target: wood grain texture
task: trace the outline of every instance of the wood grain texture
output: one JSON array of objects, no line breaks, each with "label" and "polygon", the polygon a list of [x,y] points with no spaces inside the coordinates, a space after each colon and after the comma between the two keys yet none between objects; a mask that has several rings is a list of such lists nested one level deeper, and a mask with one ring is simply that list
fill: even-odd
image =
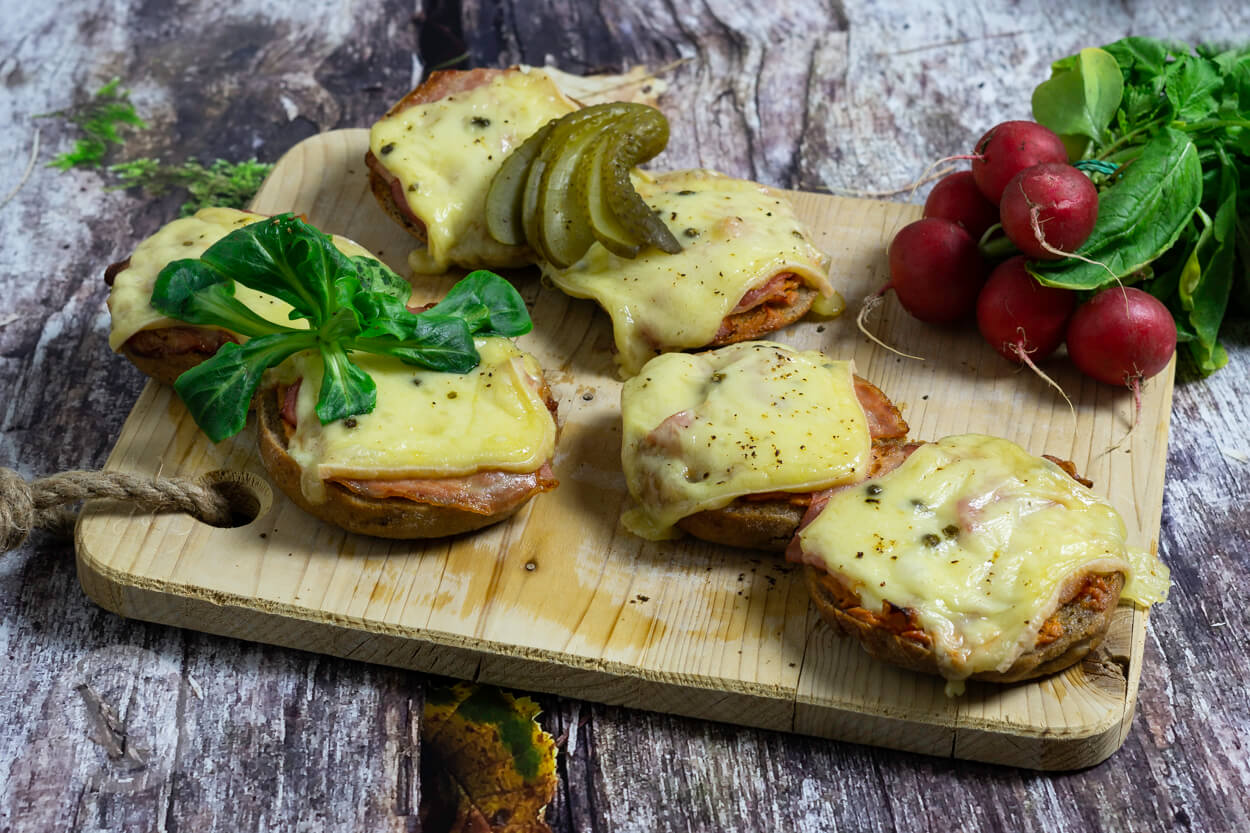
[{"label": "wood grain texture", "polygon": [[[426,68],[468,50],[472,64],[495,66],[547,59],[573,70],[687,58],[669,77],[673,144],[657,164],[709,163],[740,176],[754,171],[774,185],[881,191],[907,184],[934,158],[963,151],[995,120],[1026,117],[1029,92],[1060,54],[1127,34],[1250,40],[1250,10],[1230,0],[1179,5],[1153,0],[1122,4],[1051,0],[1032,2],[788,2],[756,5],[601,2],[570,14],[572,4],[363,0],[350,4],[242,0],[231,4],[33,4],[1,0],[0,194],[19,184],[36,126],[43,126],[39,167],[0,215],[5,244],[0,263],[0,462],[31,474],[102,464],[144,380],[108,350],[100,270],[174,215],[179,199],[105,190],[107,179],[87,170],[62,174],[41,165],[70,144],[64,127],[32,116],[60,108],[117,74],[155,126],[119,154],[276,159],[298,139],[333,127],[366,126]],[[1250,827],[1250,766],[1247,754],[1250,616],[1242,600],[1250,584],[1250,444],[1244,381],[1250,373],[1250,330],[1242,323],[1229,335],[1230,366],[1207,381],[1181,366],[1175,392],[1160,547],[1174,571],[1173,598],[1151,616],[1137,717],[1120,752],[1092,771],[1048,776],[551,698],[545,719],[556,734],[573,727],[561,758],[561,792],[550,814],[556,831],[833,830],[1238,830]],[[10,661],[0,673],[0,828],[168,830],[193,817],[201,830],[360,830],[356,795],[369,794],[387,809],[372,827],[410,830],[414,782],[405,775],[425,677],[119,619],[92,606],[78,590],[68,543],[39,536],[0,562],[0,640]],[[85,701],[59,694],[83,681],[78,661],[120,647],[138,645],[218,697],[186,698],[178,762],[165,791],[101,791],[93,777],[114,765],[94,739]],[[150,699],[118,697],[118,709],[136,728],[172,713]],[[328,724],[311,726],[304,711],[284,707],[299,693],[328,705]],[[302,748],[287,767],[282,744],[258,742],[262,734]],[[772,36],[787,18],[805,22],[781,40]],[[45,737],[61,743],[50,758],[34,754]],[[733,80],[754,55],[746,82]],[[229,103],[243,89],[248,106]]]},{"label": "wood grain texture", "polygon": [[[611,324],[593,305],[540,285],[532,271],[515,276],[534,318],[534,331],[517,342],[542,364],[561,407],[561,441],[552,466],[562,488],[535,499],[512,519],[471,535],[428,542],[393,542],[354,536],[305,515],[265,481],[253,429],[214,446],[203,437],[167,386],[149,383],[122,430],[106,468],[128,472],[198,477],[234,472],[255,495],[260,509],[251,524],[220,530],[178,515],[148,516],[117,504],[94,502],[84,509],[76,535],[80,580],[91,599],[124,616],[603,702],[935,754],[1047,769],[1074,769],[1098,763],[1118,748],[1135,703],[1146,617],[1127,604],[1120,609],[1102,649],[1062,675],[1021,686],[971,685],[963,698],[945,697],[942,680],[886,667],[831,631],[811,613],[799,572],[777,558],[693,541],[650,543],[625,533],[617,519],[629,502],[620,470],[620,387],[610,355]],[[931,360],[904,362],[866,339],[846,320],[800,323],[774,336],[786,343],[852,360],[896,400],[919,440],[969,432],[999,434],[1039,453],[1056,451],[1096,481],[1126,519],[1132,547],[1157,547],[1172,373],[1146,386],[1140,425],[1114,454],[1105,452],[1132,424],[1133,414],[1102,400],[1100,387],[1081,384],[1074,370],[1054,362],[1059,381],[1077,394],[1072,414],[1044,383],[1011,369],[974,334],[917,325],[892,302],[879,323],[883,337]],[[252,204],[260,213],[295,212],[322,228],[358,241],[402,271],[410,238],[377,207],[362,170],[368,131],[340,130],[309,138],[284,155]],[[791,200],[821,249],[832,253],[831,274],[840,291],[860,298],[885,281],[885,242],[917,213],[913,206],[793,192]],[[416,302],[438,299],[452,279],[412,277]]]}]

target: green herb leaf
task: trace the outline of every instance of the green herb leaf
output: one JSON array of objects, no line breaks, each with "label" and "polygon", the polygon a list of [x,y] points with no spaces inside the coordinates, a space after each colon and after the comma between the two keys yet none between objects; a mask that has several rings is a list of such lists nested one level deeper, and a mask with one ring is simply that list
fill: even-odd
[{"label": "green herb leaf", "polygon": [[334,312],[332,285],[334,278],[345,273],[355,274],[351,261],[334,246],[330,237],[290,214],[282,214],[236,230],[207,249],[200,259],[210,267],[251,288],[277,297],[293,307],[292,318],[301,317],[319,325]]},{"label": "green herb leaf", "polygon": [[396,356],[406,363],[447,372],[465,373],[477,366],[480,360],[467,322],[462,318],[443,315],[433,315],[428,311],[411,317],[406,323],[400,319],[395,320],[395,332],[383,337],[363,338],[349,342],[348,347],[364,351]]},{"label": "green herb leaf", "polygon": [[355,415],[372,412],[376,404],[376,386],[373,380],[361,369],[349,361],[347,354],[340,344],[321,342],[320,349],[323,365],[323,373],[320,383],[316,412],[321,423],[325,424]]},{"label": "green herb leaf", "polygon": [[120,178],[119,188],[141,188],[150,196],[161,196],[172,188],[185,189],[189,195],[180,208],[180,216],[190,216],[202,208],[214,206],[244,208],[248,205],[274,166],[270,163],[262,163],[254,159],[234,163],[219,159],[207,166],[192,158],[181,164],[167,164],[151,158],[141,158],[111,166],[110,170]]},{"label": "green herb leaf", "polygon": [[1092,290],[1114,282],[1144,267],[1174,244],[1188,223],[1202,196],[1202,172],[1197,149],[1183,132],[1164,128],[1143,150],[1141,156],[1128,166],[1115,184],[1100,195],[1098,219],[1093,231],[1077,253],[1097,263],[1088,263],[1072,258],[1051,262],[1029,262],[1029,269],[1043,284],[1066,288]]},{"label": "green herb leaf", "polygon": [[1214,94],[1222,88],[1223,81],[1217,68],[1212,62],[1200,57],[1183,55],[1167,67],[1165,74],[1165,92],[1176,119],[1188,122],[1197,121],[1213,115],[1219,108]]},{"label": "green herb leaf", "polygon": [[64,170],[76,167],[100,167],[110,144],[122,145],[123,141],[118,130],[119,125],[128,125],[141,128],[148,127],[130,102],[128,90],[119,90],[120,80],[115,78],[102,87],[85,103],[72,108],[44,115],[63,117],[79,128],[84,135],[76,140],[73,150],[59,155],[49,162],[49,166]]},{"label": "green herb leaf", "polygon": [[316,346],[315,336],[307,331],[275,334],[253,339],[241,346],[231,343],[224,344],[214,356],[180,375],[175,383],[175,389],[198,426],[215,443],[237,434],[245,425],[250,404],[265,371],[298,352]]},{"label": "green herb leaf", "polygon": [[526,334],[532,329],[532,322],[521,296],[511,284],[496,274],[485,270],[478,270],[469,274],[455,285],[445,298],[428,312],[432,315],[446,315],[464,318],[473,333],[514,337]]},{"label": "green herb leaf", "polygon": [[1222,197],[1217,213],[1195,249],[1201,267],[1198,279],[1187,284],[1183,277],[1179,291],[1197,338],[1187,347],[1202,373],[1213,373],[1227,362],[1227,357],[1219,347],[1217,339],[1220,325],[1224,318],[1233,284],[1239,180],[1238,172],[1228,157],[1222,154],[1224,161],[1220,189]]},{"label": "green herb leaf", "polygon": [[[196,324],[218,326],[252,339],[242,347],[227,345],[213,358],[180,377],[177,388],[197,422],[216,442],[238,431],[244,423],[249,402],[264,371],[298,351],[317,349],[324,367],[316,411],[323,424],[374,410],[377,386],[367,374],[351,362],[349,353],[358,351],[394,356],[407,363],[441,371],[463,373],[479,365],[474,335],[520,335],[532,327],[522,299],[512,286],[492,272],[476,272],[455,286],[439,306],[418,315],[405,308],[412,288],[384,265],[367,257],[347,257],[337,250],[331,238],[288,213],[238,228],[209,248],[199,260],[178,261],[161,270],[151,303],[166,315]],[[234,298],[234,281],[274,296],[293,307],[291,318],[308,320],[309,330],[290,328],[264,321]]]},{"label": "green herb leaf", "polygon": [[201,260],[185,259],[169,263],[159,274],[154,288],[151,304],[159,311],[172,318],[197,325],[215,326],[252,338],[285,331],[296,332],[296,330],[278,325],[263,318],[237,300],[234,294],[234,282]]},{"label": "green herb leaf", "polygon": [[1087,47],[1078,54],[1053,65],[1051,79],[1038,86],[1032,95],[1032,107],[1035,119],[1065,139],[1065,145],[1074,136],[1096,141],[1103,137],[1121,103],[1124,85],[1119,65],[1111,54],[1101,49]]}]

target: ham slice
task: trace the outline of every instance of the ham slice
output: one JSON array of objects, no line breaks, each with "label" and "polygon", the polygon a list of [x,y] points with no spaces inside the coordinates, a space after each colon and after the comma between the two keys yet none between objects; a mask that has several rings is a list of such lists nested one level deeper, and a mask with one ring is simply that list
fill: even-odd
[{"label": "ham slice", "polygon": [[362,480],[336,479],[329,481],[340,485],[361,496],[376,499],[399,498],[421,503],[448,507],[484,515],[494,515],[526,501],[533,495],[554,489],[558,484],[548,461],[535,473],[517,473],[497,471],[484,471],[461,477],[394,480]]}]

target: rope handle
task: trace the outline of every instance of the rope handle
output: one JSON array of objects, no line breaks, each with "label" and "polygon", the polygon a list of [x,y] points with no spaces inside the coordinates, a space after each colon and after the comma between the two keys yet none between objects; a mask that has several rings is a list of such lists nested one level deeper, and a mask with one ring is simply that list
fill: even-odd
[{"label": "rope handle", "polygon": [[12,469],[0,467],[0,554],[21,547],[33,529],[42,529],[63,535],[71,531],[78,514],[70,505],[88,499],[106,498],[127,501],[144,510],[155,512],[185,512],[206,523],[218,526],[231,525],[232,509],[226,495],[202,481],[188,478],[145,477],[121,472],[72,470],[29,481]]}]

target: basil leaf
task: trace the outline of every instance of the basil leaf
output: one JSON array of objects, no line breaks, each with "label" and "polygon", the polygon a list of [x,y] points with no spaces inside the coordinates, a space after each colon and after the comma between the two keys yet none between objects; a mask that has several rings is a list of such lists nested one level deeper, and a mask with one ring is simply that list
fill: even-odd
[{"label": "basil leaf", "polygon": [[353,272],[351,261],[334,246],[330,237],[290,214],[281,214],[233,231],[205,251],[201,259],[212,268],[255,290],[275,296],[293,307],[292,318],[304,317],[317,326],[334,311],[335,303],[331,293],[333,280],[340,274]]},{"label": "basil leaf", "polygon": [[1076,253],[1098,263],[1088,263],[1072,258],[1049,262],[1029,262],[1028,268],[1043,284],[1072,289],[1097,289],[1142,268],[1171,247],[1186,227],[1202,196],[1202,172],[1197,149],[1183,132],[1164,127],[1144,148],[1140,157],[1127,166],[1118,181],[1100,195],[1098,219],[1090,236]]},{"label": "basil leaf", "polygon": [[472,333],[513,337],[524,335],[532,330],[532,322],[521,296],[511,284],[498,275],[485,270],[478,270],[469,274],[454,286],[444,299],[426,313],[434,315],[457,316],[465,319]]},{"label": "basil leaf", "polygon": [[175,383],[175,389],[198,426],[215,443],[234,435],[245,425],[250,404],[266,369],[275,366],[290,356],[315,344],[314,334],[304,331],[293,331],[254,338],[242,346],[232,343],[224,344],[215,355],[180,375]]},{"label": "basil leaf", "polygon": [[1124,83],[1120,68],[1114,57],[1102,49],[1088,48],[1053,66],[1051,79],[1036,87],[1032,97],[1032,107],[1035,120],[1063,137],[1082,137],[1095,141],[1101,140],[1112,121],[1123,97]]},{"label": "basil leaf", "polygon": [[155,309],[172,318],[191,324],[220,327],[235,333],[251,338],[279,332],[298,332],[294,329],[267,321],[234,297],[234,282],[201,261],[192,259],[184,259],[168,263],[158,275],[150,303]]},{"label": "basil leaf", "polygon": [[372,412],[376,404],[376,385],[370,376],[349,360],[346,352],[340,344],[328,344],[324,342],[319,344],[323,370],[318,399],[315,410],[322,425],[352,416]]}]

